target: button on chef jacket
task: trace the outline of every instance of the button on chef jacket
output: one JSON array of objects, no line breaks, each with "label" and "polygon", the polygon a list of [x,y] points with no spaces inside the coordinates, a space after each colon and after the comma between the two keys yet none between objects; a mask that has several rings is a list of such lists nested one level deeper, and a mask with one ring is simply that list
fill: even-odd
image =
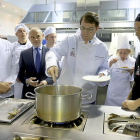
[{"label": "button on chef jacket", "polygon": [[[56,46],[50,49],[50,50],[46,55],[46,66],[47,66],[46,71],[51,65],[52,66],[57,66],[57,61],[61,61],[62,56],[65,56],[63,62],[61,74],[59,78],[58,83],[60,85],[64,85],[77,86],[83,88],[83,90],[82,94],[88,94],[88,93],[92,94],[92,98],[88,100],[83,100],[82,103],[85,104],[91,103],[95,101],[96,99],[97,88],[98,84],[93,82],[89,82],[82,79],[83,76],[90,75],[97,75],[103,72],[106,76],[108,73],[108,65],[107,61],[108,55],[108,50],[105,44],[95,37],[89,42],[86,45],[81,36],[82,35],[69,35]],[[100,83],[100,86],[104,86],[106,83],[105,81],[104,83]],[[48,76],[47,72],[46,73]]]},{"label": "button on chef jacket", "polygon": [[[11,69],[12,57],[12,53],[13,49],[12,51],[12,46],[10,42],[6,40],[2,39],[0,39],[0,81],[3,82],[12,82],[13,84],[14,80],[10,77],[9,76]],[[13,86],[11,86],[11,90],[4,94],[0,94],[0,98],[3,98],[8,97],[13,95]]]}]

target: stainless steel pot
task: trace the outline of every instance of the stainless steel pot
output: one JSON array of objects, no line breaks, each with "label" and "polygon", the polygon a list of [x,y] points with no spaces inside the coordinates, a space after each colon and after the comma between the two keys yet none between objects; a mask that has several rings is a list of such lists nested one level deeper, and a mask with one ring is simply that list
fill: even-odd
[{"label": "stainless steel pot", "polygon": [[[36,88],[35,87],[36,98],[36,107],[37,117],[38,117],[43,120],[49,122],[65,122],[74,120],[80,117],[81,111],[81,95],[82,89],[78,87],[73,86],[59,85],[58,86],[58,95],[56,95],[55,86],[53,85],[46,85],[48,86],[44,86]],[[31,97],[29,96],[27,95],[27,97]]]}]

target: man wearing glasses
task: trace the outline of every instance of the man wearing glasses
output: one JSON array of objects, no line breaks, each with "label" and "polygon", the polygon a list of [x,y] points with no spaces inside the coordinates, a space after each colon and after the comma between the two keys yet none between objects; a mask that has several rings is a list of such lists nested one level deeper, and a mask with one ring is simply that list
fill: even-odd
[{"label": "man wearing glasses", "polygon": [[[95,34],[99,28],[99,18],[97,14],[93,12],[87,12],[81,17],[80,22],[80,30],[81,30],[80,34],[71,35],[68,36],[55,47],[52,48],[46,55],[46,74],[48,74],[52,76],[53,80],[55,79],[54,76],[58,77],[58,70],[57,61],[61,60],[62,56],[65,56],[63,63],[61,74],[59,78],[58,83],[60,85],[69,85],[81,87],[83,90],[83,94],[90,94],[93,96],[88,100],[83,100],[82,102],[83,104],[87,104],[91,103],[94,104],[96,98],[97,88],[97,83],[91,82],[86,81],[82,79],[83,76],[90,75],[97,75],[101,76],[103,75],[107,75],[108,67],[107,59],[108,57],[108,51],[106,45],[97,38],[93,36],[95,35]],[[107,83],[99,83],[100,86],[103,86]]]}]

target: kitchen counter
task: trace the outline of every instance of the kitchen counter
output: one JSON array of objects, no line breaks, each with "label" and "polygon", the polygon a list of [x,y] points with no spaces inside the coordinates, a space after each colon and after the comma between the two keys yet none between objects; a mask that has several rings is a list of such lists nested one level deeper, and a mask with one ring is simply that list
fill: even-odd
[{"label": "kitchen counter", "polygon": [[134,137],[125,135],[121,135],[105,134],[103,132],[104,112],[107,113],[126,114],[131,115],[133,114],[137,116],[140,116],[140,110],[134,111],[127,111],[123,110],[119,107],[106,106],[94,105],[83,105],[81,110],[88,111],[88,117],[83,133],[82,131],[66,130],[50,128],[36,127],[38,126],[27,124],[23,124],[24,121],[35,112],[35,108],[33,107],[17,118],[13,123],[9,124],[4,124],[0,123],[0,140],[7,140],[11,137],[12,137],[16,134],[24,134],[40,136],[45,136],[49,138],[54,138],[54,140],[62,139],[65,140],[86,140],[103,140],[101,139],[108,140],[138,140],[139,138]]}]

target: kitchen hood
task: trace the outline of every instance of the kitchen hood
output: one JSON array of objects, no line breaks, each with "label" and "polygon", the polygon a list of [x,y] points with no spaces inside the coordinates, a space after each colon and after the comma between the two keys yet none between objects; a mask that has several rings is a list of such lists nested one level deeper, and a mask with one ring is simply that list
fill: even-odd
[{"label": "kitchen hood", "polygon": [[[42,29],[44,31],[46,27],[51,26],[55,27],[57,30],[57,32],[75,32],[79,27],[80,26],[79,22],[81,17],[84,13],[88,11],[92,11],[98,14],[100,18],[100,27],[98,31],[100,33],[105,33],[134,32],[134,20],[136,16],[140,11],[140,7],[138,7],[134,8],[134,3],[131,7],[131,3],[127,0],[127,1],[122,0],[120,1],[102,1],[100,2],[100,6],[91,6],[77,7],[77,3],[68,3],[40,4],[36,4],[32,6],[23,18],[20,23],[24,23],[25,24],[30,28],[34,27],[38,27]],[[125,7],[122,7],[122,4],[125,4]]]}]

